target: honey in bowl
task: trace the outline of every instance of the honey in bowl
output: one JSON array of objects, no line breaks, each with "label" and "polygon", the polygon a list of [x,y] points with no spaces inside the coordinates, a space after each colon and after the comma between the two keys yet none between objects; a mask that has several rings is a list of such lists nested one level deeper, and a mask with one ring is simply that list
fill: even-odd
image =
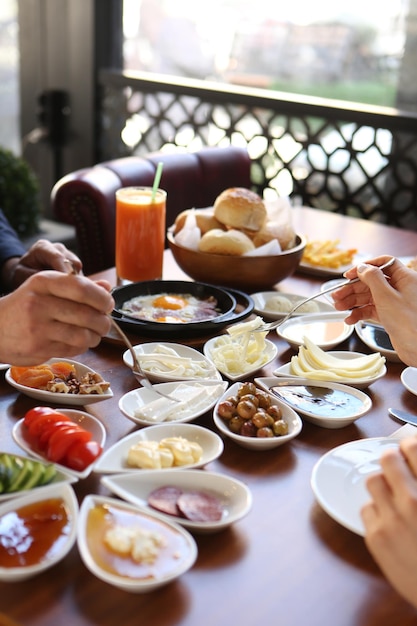
[{"label": "honey in bowl", "polygon": [[[94,505],[88,513],[86,531],[88,548],[93,559],[99,567],[110,574],[132,579],[147,580],[155,578],[159,579],[171,576],[182,564],[184,557],[189,557],[189,545],[182,533],[177,531],[163,522],[149,516],[118,506],[106,503]],[[139,547],[135,554],[135,544]]]},{"label": "honey in bowl", "polygon": [[8,568],[25,567],[36,565],[47,560],[54,559],[61,550],[63,545],[68,539],[71,529],[71,519],[63,498],[49,498],[44,500],[29,504],[3,514],[0,518],[0,567]]}]

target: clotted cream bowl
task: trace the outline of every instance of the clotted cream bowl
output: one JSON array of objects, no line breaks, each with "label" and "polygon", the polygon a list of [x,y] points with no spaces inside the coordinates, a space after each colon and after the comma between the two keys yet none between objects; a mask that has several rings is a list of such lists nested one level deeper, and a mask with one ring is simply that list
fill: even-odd
[{"label": "clotted cream bowl", "polygon": [[[78,534],[77,539],[79,552],[84,563],[91,573],[101,580],[124,591],[135,593],[145,593],[172,582],[191,568],[197,557],[197,547],[195,541],[189,532],[179,525],[160,518],[148,512],[141,511],[138,507],[115,498],[93,495],[89,495],[84,498],[80,509]],[[142,547],[135,552],[128,544],[132,535],[129,531],[135,532],[139,540],[143,540]],[[118,536],[127,539],[125,543],[126,550],[119,549],[119,544],[116,540]]]},{"label": "clotted cream bowl", "polygon": [[182,246],[177,243],[170,228],[167,234],[168,243],[176,262],[183,271],[194,280],[243,290],[247,292],[258,291],[269,288],[293,274],[296,270],[301,260],[306,243],[305,235],[297,235],[295,246],[276,255],[252,256],[247,255],[241,256],[230,256],[201,252]]}]

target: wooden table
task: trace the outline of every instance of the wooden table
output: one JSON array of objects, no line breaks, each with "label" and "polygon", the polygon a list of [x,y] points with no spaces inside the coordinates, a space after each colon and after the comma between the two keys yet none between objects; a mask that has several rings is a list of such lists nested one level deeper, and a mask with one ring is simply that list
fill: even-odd
[{"label": "wooden table", "polygon": [[[372,410],[352,425],[338,430],[328,430],[305,422],[301,434],[288,445],[263,453],[248,451],[227,440],[221,457],[206,468],[240,479],[250,487],[253,495],[253,508],[247,517],[223,532],[211,535],[196,535],[199,553],[195,566],[177,581],[150,594],[133,595],[114,589],[92,576],[82,564],[76,546],[61,563],[36,578],[17,584],[0,584],[0,611],[24,626],[56,626],[59,622],[69,626],[131,626],[139,624],[157,626],[229,626],[234,623],[243,626],[273,625],[292,626],[384,626],[417,624],[417,614],[387,583],[369,554],[363,540],[331,519],[316,502],[310,484],[311,470],[321,455],[335,446],[360,438],[389,435],[400,427],[386,413],[391,404],[417,413],[417,398],[402,387],[399,377],[404,365],[388,362],[388,374],[368,390],[373,402]],[[340,238],[343,245],[354,246],[370,255],[386,253],[402,256],[417,254],[417,234],[372,223],[306,209],[296,209],[294,215],[297,230],[315,238]],[[104,340],[98,349],[82,354],[78,359],[99,371],[112,385],[114,399],[89,406],[88,410],[102,421],[107,431],[107,445],[111,445],[135,428],[118,410],[118,398],[135,387],[135,381],[121,361],[122,346]],[[1,377],[0,382],[0,433],[3,451],[20,452],[11,436],[12,425],[36,402],[16,393]],[[297,274],[276,286],[283,291],[307,294],[315,290],[323,279]],[[107,493],[100,485],[99,476],[92,475],[74,487],[80,499],[89,492]],[[278,364],[287,363],[293,352],[278,337],[279,357],[273,365],[263,370],[262,375],[269,375]],[[185,278],[167,251],[164,278]],[[353,337],[340,348],[367,351],[357,338]],[[200,424],[214,429],[209,413],[196,421]],[[101,274],[114,281],[114,271]]]}]

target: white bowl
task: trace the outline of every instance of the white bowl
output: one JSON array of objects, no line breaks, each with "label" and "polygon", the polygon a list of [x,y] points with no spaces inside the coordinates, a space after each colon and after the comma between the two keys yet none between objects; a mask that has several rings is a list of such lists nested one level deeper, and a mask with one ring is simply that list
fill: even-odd
[{"label": "white bowl", "polygon": [[[264,390],[273,393],[272,388],[278,387],[283,401],[290,405],[308,421],[318,426],[331,429],[341,428],[351,424],[370,410],[372,403],[370,397],[363,392],[353,387],[332,382],[310,380],[312,379],[298,379],[295,386],[295,378],[264,377],[266,378],[255,378],[255,383]],[[302,394],[312,398],[311,402],[304,402],[298,394]],[[351,406],[344,407],[343,402],[349,401]],[[332,394],[337,394],[334,400],[330,399]],[[287,387],[281,387],[287,383]]]},{"label": "white bowl", "polygon": [[[210,379],[221,380],[221,376],[215,367],[202,353],[191,347],[175,343],[161,342],[151,342],[133,346],[135,352],[143,370],[151,382],[165,382],[178,381],[201,380]],[[123,361],[131,370],[133,367],[133,359],[130,350],[126,350],[123,355]],[[144,355],[149,355],[155,353],[155,359],[152,363],[139,356]],[[164,355],[164,350],[170,352],[175,353],[176,358]]]},{"label": "white bowl", "polygon": [[374,352],[379,352],[385,357],[387,361],[394,362],[402,362],[392,345],[388,334],[383,327],[372,322],[360,321],[355,324],[355,330],[360,340]]},{"label": "white bowl", "polygon": [[148,496],[153,490],[167,485],[167,473],[163,470],[156,470],[151,473],[144,473],[140,475],[129,473],[102,477],[101,482],[116,495],[136,505],[142,510],[151,512],[168,521],[173,521],[185,527],[193,533],[210,533],[220,531],[241,519],[248,513],[252,505],[252,498],[251,493],[246,485],[235,479],[222,474],[206,471],[185,469],[177,471],[169,477],[169,486],[173,486],[185,491],[203,491],[218,497],[223,507],[223,517],[217,521],[193,521],[188,519],[163,513],[151,507],[148,503]]},{"label": "white bowl", "polygon": [[69,521],[69,528],[64,540],[60,541],[56,550],[51,550],[46,558],[37,564],[33,565],[14,567],[0,567],[0,580],[6,582],[19,582],[37,575],[53,566],[64,558],[68,553],[75,543],[77,534],[78,512],[78,502],[71,486],[67,483],[59,483],[38,490],[34,490],[18,498],[5,502],[0,505],[0,518],[8,514],[19,510],[23,507],[48,500],[58,498],[63,500]]},{"label": "white bowl", "polygon": [[[343,384],[353,386],[359,389],[363,389],[368,387],[376,381],[383,377],[386,373],[387,370],[385,365],[382,365],[376,376],[365,378],[347,378],[337,381]],[[347,360],[351,360],[365,356],[365,354],[351,351],[329,351],[328,354],[337,358]],[[287,378],[292,377],[296,378],[299,377],[291,372],[291,363],[288,363],[274,370],[273,375]]]},{"label": "white bowl", "polygon": [[131,446],[142,441],[156,441],[158,442],[167,437],[183,437],[189,441],[196,442],[203,448],[203,454],[200,460],[196,463],[185,466],[175,466],[164,469],[165,472],[178,471],[178,469],[202,467],[219,457],[223,451],[223,443],[220,437],[215,433],[206,428],[192,424],[172,424],[162,424],[148,427],[130,434],[123,438],[102,454],[98,461],[93,468],[96,473],[116,473],[129,472],[138,473],[150,470],[145,470],[128,466],[126,462],[127,455]]},{"label": "white bowl", "polygon": [[218,412],[218,404],[230,396],[236,395],[242,383],[234,383],[219,400],[213,412],[213,419],[216,426],[222,435],[231,439],[244,448],[254,450],[269,450],[281,446],[296,437],[301,432],[302,426],[302,422],[297,413],[284,402],[275,397],[271,397],[272,404],[281,408],[283,418],[287,423],[289,427],[288,434],[284,435],[267,438],[245,436],[232,432],[225,421],[221,418]]},{"label": "white bowl", "polygon": [[[73,421],[81,426],[92,434],[92,440],[96,441],[104,449],[106,438],[106,432],[104,427],[98,419],[86,412],[73,409],[59,409],[59,412],[67,416]],[[36,458],[44,461],[48,461],[45,455],[40,450],[34,449],[25,436],[24,417],[13,426],[12,435],[17,444],[30,455]],[[85,478],[90,474],[96,461],[82,471],[77,471],[60,464],[56,463],[56,466],[61,470],[80,479]]]},{"label": "white bowl", "polygon": [[344,320],[346,316],[346,312],[331,312],[327,313],[312,314],[291,318],[277,328],[277,334],[294,348],[296,348],[303,344],[303,338],[306,336],[317,345],[324,350],[330,350],[350,337],[354,330],[354,326],[345,324]]},{"label": "white bowl", "polygon": [[[101,394],[75,394],[51,392],[33,388],[17,383],[12,377],[9,368],[5,374],[5,378],[10,385],[27,396],[42,401],[45,405],[52,404],[64,404],[68,406],[81,406],[102,401],[112,397],[113,393],[110,387]],[[63,361],[74,365],[76,370],[77,378],[87,373],[94,373],[96,372],[84,364],[65,358],[52,358],[47,363],[59,362]]]},{"label": "white bowl", "polygon": [[[304,296],[276,291],[265,291],[252,294],[251,295],[255,305],[254,311],[266,319],[277,320],[283,318],[288,312],[288,310],[281,311],[270,305],[273,299],[278,297],[283,297],[290,302],[291,306],[296,306],[294,305],[303,300]],[[317,308],[317,313],[324,312],[334,311],[334,307],[327,303],[316,300],[312,302]],[[308,313],[297,311],[293,314],[296,316],[302,316],[308,314]]]},{"label": "white bowl", "polygon": [[[91,573],[101,580],[124,591],[135,593],[145,593],[156,589],[171,582],[181,576],[194,565],[198,553],[195,541],[188,531],[178,525],[151,514],[140,511],[137,507],[117,499],[94,495],[87,495],[84,499],[80,508],[78,539],[78,547],[82,560]],[[165,546],[161,547],[154,564],[136,563],[129,557],[119,557],[113,561],[128,568],[130,577],[106,570],[99,564],[91,537],[91,533],[97,533],[99,529],[89,521],[90,515],[100,511],[104,507],[107,511],[107,525],[112,515],[121,525],[126,518],[137,528],[145,530],[161,535],[165,542]],[[106,551],[102,549],[100,559],[106,559]],[[96,538],[99,547],[103,542],[102,538]]]},{"label": "white bowl", "polygon": [[[171,401],[155,394],[152,390],[145,388],[135,389],[122,396],[119,401],[119,408],[125,416],[137,424],[144,426],[154,425],[158,423],[167,422],[183,423],[191,421],[209,411],[227,388],[228,383],[224,381],[185,381],[178,383],[163,383],[154,385],[155,389],[159,389],[164,393],[175,397],[177,392],[185,400],[180,402]],[[137,409],[153,409],[148,418],[137,415]],[[190,396],[194,389],[197,395]]]},{"label": "white bowl", "polygon": [[227,335],[216,337],[210,339],[204,344],[203,349],[204,353],[210,361],[212,361],[219,371],[230,380],[234,382],[248,378],[250,376],[273,361],[276,357],[278,352],[276,345],[272,341],[265,339],[265,349],[263,353],[264,361],[251,368],[249,367],[239,372],[232,373],[215,362],[213,358],[213,350],[216,346],[218,341],[224,339]]},{"label": "white bowl", "polygon": [[[77,478],[67,470],[61,469],[55,466],[55,470],[56,472],[51,482],[44,485],[37,485],[29,488],[24,486],[24,485],[17,490],[16,491],[0,493],[0,503],[7,500],[20,497],[36,490],[37,493],[40,493],[52,485],[66,483],[71,484],[77,482]],[[33,462],[33,460],[26,456],[6,453],[11,457],[21,460],[23,463],[28,462]],[[36,463],[39,463],[45,467],[52,465],[52,463],[38,459],[36,459]]]}]

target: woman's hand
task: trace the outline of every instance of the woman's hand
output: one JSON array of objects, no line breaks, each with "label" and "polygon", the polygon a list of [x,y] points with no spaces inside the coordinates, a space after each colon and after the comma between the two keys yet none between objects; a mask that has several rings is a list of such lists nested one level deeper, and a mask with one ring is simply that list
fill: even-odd
[{"label": "woman's hand", "polygon": [[350,279],[359,276],[360,282],[345,286],[333,293],[334,304],[337,310],[350,310],[350,314],[346,318],[346,323],[353,324],[360,320],[371,319],[380,323],[385,329],[389,335],[394,348],[403,362],[409,365],[417,365],[417,272],[404,266],[398,259],[387,270],[388,279],[378,267],[389,260],[390,256],[381,256],[346,272],[346,277]]},{"label": "woman's hand", "polygon": [[381,472],[370,476],[367,481],[367,487],[372,500],[362,508],[361,514],[365,527],[365,541],[371,553],[394,588],[417,609],[417,437],[401,440],[399,449],[391,449],[385,452],[381,459]]},{"label": "woman's hand", "polygon": [[0,299],[0,360],[18,365],[33,365],[57,356],[74,356],[98,345],[102,336],[109,331],[111,322],[107,315],[114,308],[114,300],[109,292],[110,286],[104,281],[94,282],[83,276],[54,271],[45,271],[36,273],[27,279],[18,289]]}]

